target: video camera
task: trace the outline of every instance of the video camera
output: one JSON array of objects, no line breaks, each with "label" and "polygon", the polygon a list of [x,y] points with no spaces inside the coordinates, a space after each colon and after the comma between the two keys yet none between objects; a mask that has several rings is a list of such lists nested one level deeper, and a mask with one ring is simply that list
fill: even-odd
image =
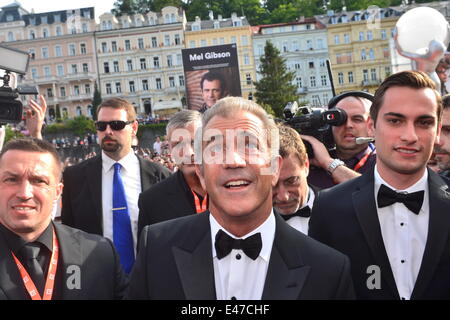
[{"label": "video camera", "polygon": [[[347,115],[345,111],[341,109],[325,110],[321,108],[312,108],[308,106],[303,107],[299,107],[297,102],[289,102],[283,110],[285,123],[296,130],[301,134],[306,135],[313,136],[324,144],[328,151],[335,150],[335,144],[332,133],[331,126],[339,126],[343,124],[347,121]],[[312,147],[309,142],[304,141],[308,156],[312,160],[314,157],[314,153]]]},{"label": "video camera", "polygon": [[28,67],[29,59],[29,54],[26,52],[0,45],[0,58],[1,56],[0,68],[5,71],[4,76],[0,77],[3,81],[3,85],[0,89],[0,124],[13,123],[18,123],[22,121],[23,109],[22,101],[18,100],[19,94],[26,95],[37,95],[38,92],[35,86],[19,86],[15,89],[11,88],[9,83],[11,78],[11,72],[14,72],[23,75],[25,74]]}]

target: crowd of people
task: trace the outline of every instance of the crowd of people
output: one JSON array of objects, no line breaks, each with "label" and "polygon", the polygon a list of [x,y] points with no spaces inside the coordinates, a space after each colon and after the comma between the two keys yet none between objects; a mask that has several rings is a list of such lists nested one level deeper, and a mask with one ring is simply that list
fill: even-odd
[{"label": "crowd of people", "polygon": [[[338,108],[348,114],[345,123],[331,128],[336,149],[330,150],[317,138],[303,135],[285,124],[276,122],[257,103],[242,98],[224,97],[200,112],[192,110],[179,111],[168,121],[165,138],[156,137],[152,149],[139,147],[137,141],[138,121],[133,105],[121,98],[105,99],[97,110],[96,135],[76,140],[77,148],[97,141],[101,151],[89,153],[82,161],[66,158],[62,166],[56,140],[53,144],[42,139],[40,122],[46,109],[45,100],[33,102],[34,118],[27,125],[33,138],[12,140],[3,147],[0,157],[0,269],[10,271],[0,278],[0,299],[72,299],[243,300],[348,299],[373,300],[450,299],[450,215],[450,95],[441,96],[432,80],[421,71],[403,71],[385,79],[374,95],[357,91],[344,93],[333,98],[327,107],[331,110]],[[52,221],[56,205],[60,207],[60,222]],[[311,144],[314,158],[308,156],[304,142]],[[427,166],[432,155],[438,164],[433,170]],[[67,281],[78,273],[83,275],[80,281]]]}]

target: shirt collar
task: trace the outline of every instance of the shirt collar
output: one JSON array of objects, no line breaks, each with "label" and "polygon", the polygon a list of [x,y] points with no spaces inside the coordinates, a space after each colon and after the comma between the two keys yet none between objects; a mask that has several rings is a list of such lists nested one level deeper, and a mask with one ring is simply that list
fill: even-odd
[{"label": "shirt collar", "polygon": [[210,221],[212,242],[213,244],[212,248],[212,252],[213,258],[217,256],[216,251],[214,244],[215,240],[215,236],[220,229],[226,233],[233,238],[238,239],[244,239],[255,234],[259,232],[261,233],[262,244],[262,248],[259,255],[261,258],[267,262],[269,261],[273,243],[275,235],[275,231],[276,223],[274,214],[273,209],[268,218],[257,228],[242,237],[237,237],[228,232],[228,231],[219,224],[212,214],[210,214]]},{"label": "shirt collar", "polygon": [[308,199],[304,206],[300,207],[302,208],[307,206],[311,209],[312,209],[315,198],[315,195],[311,187],[308,187],[309,192],[308,195]]},{"label": "shirt collar", "polygon": [[423,176],[414,184],[406,189],[400,190],[392,186],[383,179],[379,174],[377,165],[375,165],[374,177],[375,181],[375,191],[378,192],[379,187],[383,184],[394,190],[398,192],[403,192],[410,193],[418,191],[423,191],[427,192],[428,188],[428,170],[425,169],[424,172]]},{"label": "shirt collar", "polygon": [[116,161],[111,158],[103,151],[102,152],[102,167],[104,172],[109,172],[113,167],[115,163],[120,163],[122,167],[126,170],[130,170],[130,167],[134,165],[136,163],[137,159],[136,155],[135,154],[132,149],[131,149],[129,153],[124,157],[118,161]]},{"label": "shirt collar", "polygon": [[375,151],[375,147],[373,145],[369,144],[369,146],[365,149],[351,158],[346,160],[343,160],[346,165],[347,166],[351,168],[352,168],[367,154]]},{"label": "shirt collar", "polygon": [[[11,231],[1,224],[0,225],[0,231],[4,236],[9,247],[17,255],[22,248],[27,242],[18,235]],[[51,222],[44,231],[34,242],[38,242],[43,245],[51,252],[53,248],[53,225]]]}]

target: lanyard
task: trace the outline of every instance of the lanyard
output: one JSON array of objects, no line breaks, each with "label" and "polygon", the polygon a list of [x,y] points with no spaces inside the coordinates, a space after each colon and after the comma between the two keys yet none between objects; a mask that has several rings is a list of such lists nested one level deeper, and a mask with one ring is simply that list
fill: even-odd
[{"label": "lanyard", "polygon": [[207,209],[207,202],[208,204],[207,193],[205,196],[201,204],[199,198],[195,192],[191,190],[192,193],[194,197],[195,205],[196,209],[196,213],[200,213],[206,211]]},{"label": "lanyard", "polygon": [[30,296],[32,300],[51,300],[53,292],[56,273],[59,255],[59,246],[57,238],[54,229],[53,231],[53,249],[50,262],[47,278],[44,291],[44,294],[42,298],[31,278],[21,263],[14,254],[15,253],[11,252],[14,259],[16,263],[26,289]]},{"label": "lanyard", "polygon": [[356,165],[353,170],[356,171],[357,171],[363,166],[364,166],[370,156],[374,151],[373,147],[372,149],[371,147],[371,151],[367,153],[366,154]]}]

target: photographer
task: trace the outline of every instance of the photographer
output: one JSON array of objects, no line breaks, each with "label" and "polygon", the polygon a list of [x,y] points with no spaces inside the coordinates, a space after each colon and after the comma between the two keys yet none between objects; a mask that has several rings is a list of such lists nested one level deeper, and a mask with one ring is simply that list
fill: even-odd
[{"label": "photographer", "polygon": [[324,144],[314,137],[302,135],[302,139],[310,143],[314,152],[315,158],[310,160],[311,167],[307,182],[322,189],[328,188],[359,176],[374,165],[376,158],[374,146],[370,143],[356,144],[356,138],[361,137],[370,137],[368,125],[369,111],[371,104],[371,100],[358,96],[346,95],[336,103],[330,102],[329,108],[338,108],[344,110],[347,114],[347,119],[346,123],[340,126],[332,126],[333,137],[336,144],[336,150],[330,154]]}]

